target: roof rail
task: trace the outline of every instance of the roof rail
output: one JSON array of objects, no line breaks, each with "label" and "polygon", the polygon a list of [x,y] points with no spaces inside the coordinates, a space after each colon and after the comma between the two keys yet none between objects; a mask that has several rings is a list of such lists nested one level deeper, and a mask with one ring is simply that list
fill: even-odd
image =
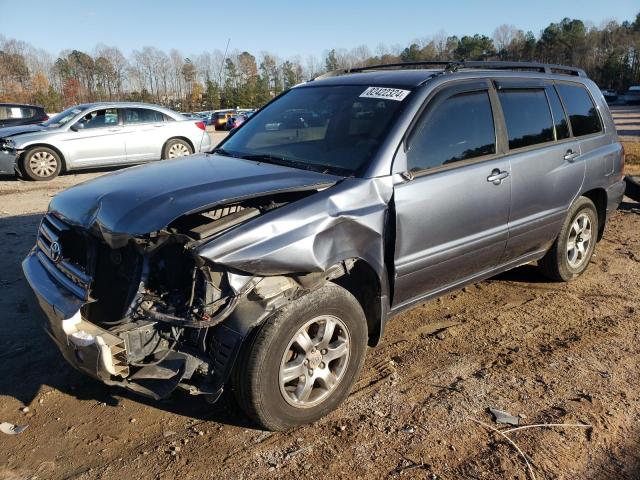
[{"label": "roof rail", "polygon": [[381,69],[397,69],[436,66],[444,66],[444,73],[451,73],[464,68],[507,70],[512,70],[516,71],[525,70],[532,70],[547,74],[558,73],[583,77],[588,77],[583,69],[562,65],[531,62],[491,61],[468,61],[462,60],[440,61],[428,61],[421,61],[370,65],[363,67],[359,67],[332,71],[314,78],[316,80],[330,77]]}]

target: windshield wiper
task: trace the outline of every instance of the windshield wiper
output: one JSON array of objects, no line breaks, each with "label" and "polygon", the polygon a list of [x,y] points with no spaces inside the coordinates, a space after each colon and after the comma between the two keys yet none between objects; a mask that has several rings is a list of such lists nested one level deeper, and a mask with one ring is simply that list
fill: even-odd
[{"label": "windshield wiper", "polygon": [[247,154],[240,157],[244,159],[256,161],[258,162],[269,163],[296,168],[308,170],[317,170],[311,165],[307,163],[288,159],[280,156],[269,154]]},{"label": "windshield wiper", "polygon": [[212,154],[217,154],[234,158],[242,158],[237,154],[233,152],[228,151],[222,148],[215,148],[212,150],[208,152]]},{"label": "windshield wiper", "polygon": [[353,172],[347,172],[347,170],[329,165],[320,164],[298,161],[271,154],[247,154],[239,156],[241,158],[261,162],[274,164],[324,173],[333,172],[343,176],[350,176]]}]

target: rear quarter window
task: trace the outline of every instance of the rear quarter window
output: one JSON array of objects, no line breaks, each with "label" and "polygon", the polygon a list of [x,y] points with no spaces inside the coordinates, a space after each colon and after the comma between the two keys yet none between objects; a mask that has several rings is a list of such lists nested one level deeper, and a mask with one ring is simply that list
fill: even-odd
[{"label": "rear quarter window", "polygon": [[566,108],[573,134],[576,137],[597,133],[602,131],[602,124],[599,115],[591,97],[585,88],[581,85],[573,84],[559,83],[556,86]]},{"label": "rear quarter window", "polygon": [[500,90],[498,93],[505,119],[508,134],[509,148],[515,149],[548,142],[554,140],[553,122],[550,109],[544,89],[510,89],[508,90]]}]

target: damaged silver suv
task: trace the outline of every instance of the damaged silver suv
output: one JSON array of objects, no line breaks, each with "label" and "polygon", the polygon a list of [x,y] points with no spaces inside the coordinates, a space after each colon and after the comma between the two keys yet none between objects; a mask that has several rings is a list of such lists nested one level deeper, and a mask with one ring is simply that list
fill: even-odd
[{"label": "damaged silver suv", "polygon": [[535,260],[550,279],[568,281],[584,272],[610,213],[617,208],[624,191],[622,149],[603,96],[581,70],[554,65],[465,62],[387,65],[334,73],[295,87],[265,106],[210,153],[115,172],[69,189],[54,198],[40,226],[37,243],[23,263],[24,272],[47,319],[47,327],[67,361],[92,377],[155,398],[167,397],[175,388],[216,398],[229,387],[246,413],[266,429],[285,429],[316,420],[341,404],[358,376],[368,347],[378,343],[388,319],[417,303]]}]

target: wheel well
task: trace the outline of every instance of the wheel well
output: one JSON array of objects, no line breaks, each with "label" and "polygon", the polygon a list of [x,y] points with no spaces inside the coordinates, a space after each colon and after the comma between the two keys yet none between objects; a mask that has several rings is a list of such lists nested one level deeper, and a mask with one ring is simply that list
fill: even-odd
[{"label": "wheel well", "polygon": [[161,154],[164,155],[164,151],[167,144],[172,140],[178,139],[181,140],[185,141],[190,147],[195,154],[195,148],[191,140],[186,137],[180,136],[170,137],[163,145]]},{"label": "wheel well", "polygon": [[597,240],[600,241],[604,233],[605,223],[606,217],[607,195],[605,190],[601,188],[597,188],[583,193],[583,195],[591,200],[595,205],[598,216],[598,227],[599,227]]},{"label": "wheel well", "polygon": [[381,287],[379,278],[374,269],[365,260],[357,260],[348,273],[332,281],[349,291],[358,301],[364,311],[367,321],[369,341],[370,346],[374,346],[379,338],[380,334],[381,319],[382,315],[380,298],[381,294]]},{"label": "wheel well", "polygon": [[20,158],[22,161],[23,156],[27,154],[31,150],[38,147],[44,147],[53,150],[59,157],[62,163],[61,168],[62,173],[67,171],[66,161],[64,156],[61,151],[57,148],[51,145],[42,143],[36,143],[38,144],[33,144],[26,147]]}]

